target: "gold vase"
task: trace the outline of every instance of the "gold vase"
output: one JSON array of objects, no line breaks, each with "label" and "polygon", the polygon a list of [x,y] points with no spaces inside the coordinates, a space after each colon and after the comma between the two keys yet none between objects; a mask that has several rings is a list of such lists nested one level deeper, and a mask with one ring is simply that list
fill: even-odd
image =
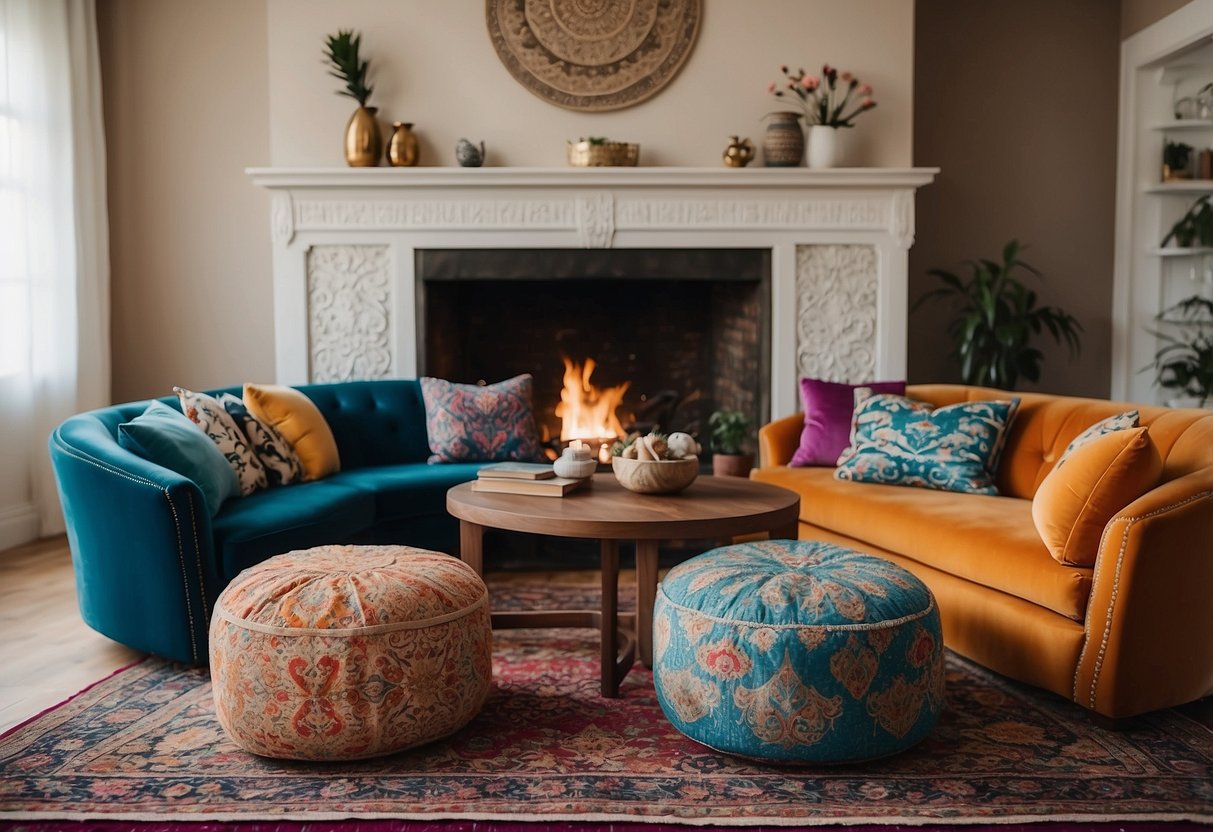
[{"label": "gold vase", "polygon": [[376,117],[377,108],[360,106],[352,115],[347,125],[344,144],[346,161],[349,166],[362,167],[378,166],[383,155],[383,146],[382,137]]},{"label": "gold vase", "polygon": [[419,159],[419,150],[418,139],[411,129],[414,125],[410,123],[403,123],[398,121],[393,123],[393,132],[389,141],[387,152],[388,163],[392,166],[417,166]]}]

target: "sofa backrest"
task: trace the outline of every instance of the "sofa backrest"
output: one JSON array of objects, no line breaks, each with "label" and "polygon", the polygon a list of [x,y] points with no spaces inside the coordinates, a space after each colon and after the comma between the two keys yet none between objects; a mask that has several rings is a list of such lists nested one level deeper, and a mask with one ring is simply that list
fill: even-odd
[{"label": "sofa backrest", "polygon": [[337,444],[342,470],[348,470],[370,466],[425,462],[430,455],[423,398],[419,381],[411,379],[382,380],[303,385],[298,388],[314,402],[329,424]]},{"label": "sofa backrest", "polygon": [[1158,406],[1039,393],[1011,392],[997,389],[959,385],[910,385],[907,396],[939,406],[968,401],[1020,397],[1021,404],[1011,428],[996,477],[1000,494],[1030,499],[1070,442],[1089,426],[1111,415],[1137,409],[1164,461],[1163,481],[1168,481],[1204,468],[1213,467],[1213,412],[1194,409],[1174,409]]}]

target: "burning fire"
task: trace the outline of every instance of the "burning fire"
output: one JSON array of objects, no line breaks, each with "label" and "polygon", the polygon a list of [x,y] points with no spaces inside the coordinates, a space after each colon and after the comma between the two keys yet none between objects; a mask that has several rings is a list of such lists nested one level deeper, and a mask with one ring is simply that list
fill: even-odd
[{"label": "burning fire", "polygon": [[581,440],[602,440],[621,436],[625,433],[616,413],[631,382],[612,387],[599,388],[592,384],[590,380],[597,363],[588,357],[582,365],[564,356],[563,387],[560,394],[561,402],[555,409],[555,414],[562,419],[560,441]]}]

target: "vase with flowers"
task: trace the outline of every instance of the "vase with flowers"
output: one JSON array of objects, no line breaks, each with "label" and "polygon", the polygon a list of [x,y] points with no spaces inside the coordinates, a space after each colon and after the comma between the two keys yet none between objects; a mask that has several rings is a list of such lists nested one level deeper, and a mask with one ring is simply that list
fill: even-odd
[{"label": "vase with flowers", "polygon": [[786,65],[780,67],[785,79],[783,83],[770,82],[768,92],[782,101],[790,101],[800,107],[808,129],[808,164],[810,168],[830,168],[837,164],[840,152],[838,135],[841,129],[853,127],[855,120],[859,115],[876,107],[871,85],[862,82],[850,72],[840,70],[827,64],[822,67],[821,76],[808,75],[802,68],[793,73]]},{"label": "vase with flowers", "polygon": [[359,106],[348,121],[345,134],[344,149],[347,165],[360,167],[377,166],[383,154],[383,142],[377,118],[378,108],[366,106],[373,91],[372,85],[368,83],[369,61],[360,57],[360,36],[351,30],[339,30],[337,34],[326,38],[325,57],[329,65],[329,74],[343,82],[344,86],[337,94],[355,99]]}]

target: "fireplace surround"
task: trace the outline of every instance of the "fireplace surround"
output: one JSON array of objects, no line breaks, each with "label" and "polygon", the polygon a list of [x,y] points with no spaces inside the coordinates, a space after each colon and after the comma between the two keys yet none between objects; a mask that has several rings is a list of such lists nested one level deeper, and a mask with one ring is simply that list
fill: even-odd
[{"label": "fireplace surround", "polygon": [[914,238],[914,189],[931,182],[938,169],[743,169],[678,167],[613,169],[481,168],[249,169],[252,182],[271,191],[276,372],[279,383],[415,376],[424,372],[423,310],[418,307],[419,264],[429,251],[472,250],[760,250],[770,263],[764,298],[771,312],[760,352],[770,360],[760,371],[760,399],[770,403],[761,418],[776,418],[798,410],[797,378],[805,375],[848,382],[905,376],[907,252]]}]

